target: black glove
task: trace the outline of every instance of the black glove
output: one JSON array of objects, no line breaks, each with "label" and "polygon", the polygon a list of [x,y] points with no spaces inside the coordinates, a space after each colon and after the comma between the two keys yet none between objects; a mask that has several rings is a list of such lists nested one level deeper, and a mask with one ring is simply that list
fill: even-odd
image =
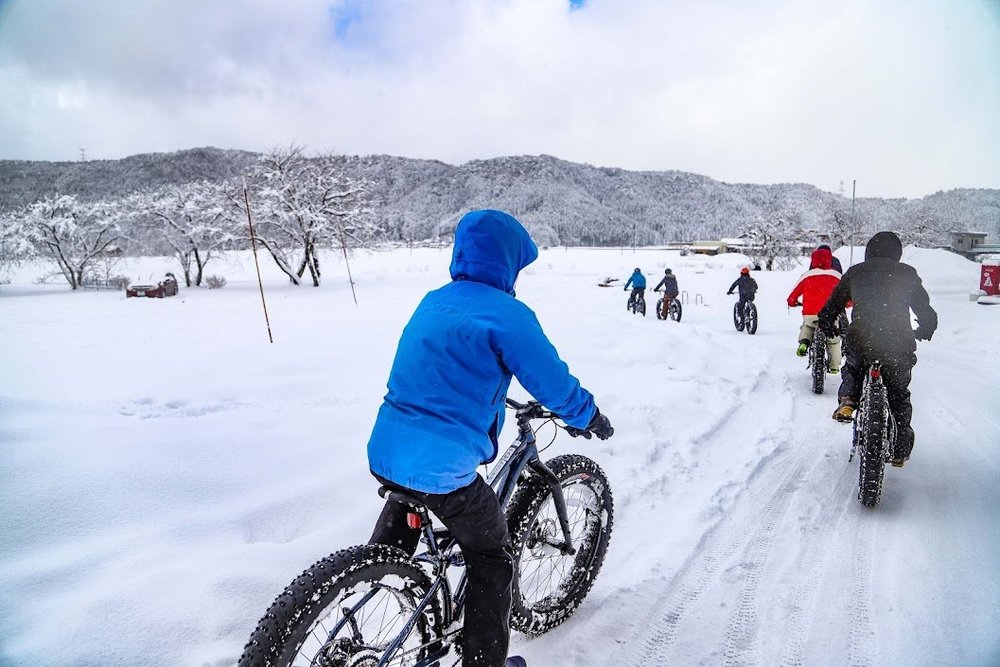
[{"label": "black glove", "polygon": [[915,340],[922,341],[930,341],[932,337],[933,332],[925,330],[923,327],[918,326],[914,332],[914,336]]},{"label": "black glove", "polygon": [[733,293],[732,291],[729,291],[725,294],[730,295],[734,294]]},{"label": "black glove", "polygon": [[570,426],[566,426],[566,431],[573,437],[581,436],[587,439],[591,439],[591,434],[595,435],[601,440],[605,440],[611,437],[614,433],[614,429],[611,424],[609,419],[597,409],[591,421],[585,429],[580,429]]},{"label": "black glove", "polygon": [[607,417],[595,409],[595,414],[588,426],[587,430],[597,436],[601,440],[605,440],[611,437],[614,433],[614,429]]}]

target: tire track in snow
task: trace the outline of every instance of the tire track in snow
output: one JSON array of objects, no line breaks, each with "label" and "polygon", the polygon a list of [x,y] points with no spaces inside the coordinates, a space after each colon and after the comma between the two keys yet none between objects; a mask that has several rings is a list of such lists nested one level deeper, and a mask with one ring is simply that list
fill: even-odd
[{"label": "tire track in snow", "polygon": [[[654,608],[663,610],[639,631],[643,638],[626,641],[624,654],[610,664],[658,665],[671,663],[681,624],[686,621],[688,613],[719,578],[723,566],[731,563],[734,556],[749,548],[758,555],[751,570],[758,570],[749,578],[759,577],[759,564],[773,544],[775,529],[787,509],[791,494],[811,459],[803,459],[793,466],[772,465],[776,459],[786,459],[786,445],[790,438],[790,429],[786,421],[775,440],[780,443],[771,453],[763,457],[748,477],[728,514],[708,531],[668,585]],[[738,653],[737,647],[753,640],[756,630],[755,587],[752,583],[737,606],[734,625],[728,629],[733,656]],[[701,438],[707,440],[725,436],[728,427],[739,428],[733,422],[734,415],[757,406],[744,405],[725,417],[725,424],[718,424]]]},{"label": "tire track in snow", "polygon": [[864,667],[868,665],[879,664],[875,627],[873,618],[872,583],[874,572],[874,556],[873,547],[875,524],[873,517],[864,517],[865,520],[859,521],[852,552],[853,599],[852,603],[848,650],[849,664],[853,667]]},{"label": "tire track in snow", "polygon": [[[783,638],[783,648],[779,662],[780,666],[799,667],[809,664],[806,653],[821,605],[820,587],[821,573],[826,570],[830,559],[840,557],[834,546],[838,526],[843,525],[852,507],[850,500],[854,499],[856,467],[848,466],[846,470],[841,470],[836,483],[826,495],[818,494],[818,520],[809,528],[793,566],[798,575],[792,591],[791,601],[785,621],[786,634]],[[819,481],[810,490],[821,490],[826,481],[834,477],[847,456],[831,455],[823,460],[819,474],[812,476]],[[825,507],[840,507],[839,511],[834,515],[823,512]]]}]

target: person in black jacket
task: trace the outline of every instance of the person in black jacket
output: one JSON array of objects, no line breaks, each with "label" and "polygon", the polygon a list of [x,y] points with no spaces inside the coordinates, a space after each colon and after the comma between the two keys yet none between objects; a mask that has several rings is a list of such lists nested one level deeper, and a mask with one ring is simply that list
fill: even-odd
[{"label": "person in black jacket", "polygon": [[[902,247],[899,237],[891,232],[879,232],[868,241],[864,262],[849,268],[819,313],[819,325],[827,335],[835,335],[838,316],[850,300],[854,303],[852,322],[847,333],[847,341],[851,354],[842,370],[842,383],[838,393],[840,404],[832,417],[839,421],[850,421],[860,396],[865,368],[877,359],[882,365],[882,378],[887,388],[888,402],[897,422],[897,436],[893,451],[893,465],[899,467],[910,457],[915,435],[910,424],[912,413],[909,388],[912,368],[916,362],[916,340],[930,340],[937,327],[938,319],[919,277],[913,267],[900,262]],[[914,332],[910,320],[911,309],[916,316],[919,325]]]},{"label": "person in black jacket", "polygon": [[664,297],[662,303],[662,310],[661,314],[663,319],[668,318],[669,306],[670,302],[679,295],[678,283],[676,278],[671,269],[667,268],[663,278],[656,286],[653,291],[658,292],[662,286],[664,293]]},{"label": "person in black jacket", "polygon": [[750,275],[750,271],[749,267],[743,267],[738,278],[730,287],[727,292],[728,295],[732,295],[734,290],[738,288],[739,294],[739,301],[738,305],[741,311],[746,301],[753,301],[758,287],[757,283]]}]

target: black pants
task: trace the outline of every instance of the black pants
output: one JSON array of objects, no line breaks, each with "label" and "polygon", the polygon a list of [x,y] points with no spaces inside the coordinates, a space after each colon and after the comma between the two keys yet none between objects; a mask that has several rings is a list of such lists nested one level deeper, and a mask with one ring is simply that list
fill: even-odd
[{"label": "black pants", "polygon": [[[910,354],[901,359],[889,357],[880,358],[883,382],[886,386],[888,402],[897,424],[897,437],[894,450],[894,456],[909,457],[913,446],[914,434],[910,424],[912,416],[911,394],[908,387],[911,381],[912,369],[916,362],[916,354]],[[846,363],[841,369],[842,383],[838,393],[840,399],[848,398],[857,403],[861,395],[864,379],[866,360],[857,355],[848,356]]]},{"label": "black pants", "polygon": [[[512,596],[513,562],[511,546],[505,519],[494,491],[478,475],[472,484],[447,494],[426,494],[402,487],[375,475],[387,487],[399,489],[419,499],[437,516],[459,543],[466,563],[467,581],[463,628],[463,666],[503,667],[507,654]],[[378,519],[370,542],[399,547],[411,555],[415,552],[421,532],[409,527],[405,518],[410,508],[389,500]]]}]

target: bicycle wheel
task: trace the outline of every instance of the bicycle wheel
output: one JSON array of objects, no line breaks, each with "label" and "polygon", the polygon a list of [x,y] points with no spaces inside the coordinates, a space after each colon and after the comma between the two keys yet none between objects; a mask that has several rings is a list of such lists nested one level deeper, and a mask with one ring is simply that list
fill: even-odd
[{"label": "bicycle wheel", "polygon": [[758,315],[756,307],[751,301],[747,305],[744,319],[747,333],[751,335],[755,334],[757,330],[758,320]]},{"label": "bicycle wheel", "polygon": [[822,332],[817,327],[810,350],[811,369],[812,381],[812,391],[817,394],[822,394],[824,390],[824,385],[826,373],[826,339]]},{"label": "bicycle wheel", "polygon": [[682,307],[680,301],[675,298],[671,300],[669,307],[669,318],[677,322],[681,322],[682,312]]},{"label": "bicycle wheel", "polygon": [[[254,630],[238,663],[240,667],[282,667],[322,665],[332,667],[376,667],[392,640],[396,638],[431,585],[429,578],[402,550],[385,545],[371,544],[340,551],[319,561],[302,573],[278,596]],[[440,604],[435,598],[418,618],[414,628],[389,664],[398,667],[412,665],[437,649],[442,627]]]},{"label": "bicycle wheel", "polygon": [[879,503],[884,475],[886,431],[888,426],[885,387],[879,383],[868,382],[863,396],[859,412],[858,434],[859,466],[859,480],[858,499],[865,507],[873,507]]},{"label": "bicycle wheel", "polygon": [[734,324],[737,331],[743,331],[745,326],[743,312],[740,306],[739,301],[735,305],[734,303],[733,316]]},{"label": "bicycle wheel", "polygon": [[613,523],[613,499],[604,473],[594,461],[580,455],[561,455],[546,463],[560,481],[566,503],[575,554],[565,554],[553,545],[562,542],[562,533],[550,488],[540,476],[533,475],[520,485],[506,511],[515,560],[511,627],[528,634],[542,634],[566,620],[582,602],[592,586],[605,558]]},{"label": "bicycle wheel", "polygon": [[664,319],[663,310],[662,308],[664,300],[662,298],[657,301],[655,311],[656,309],[656,317],[661,320]]}]

